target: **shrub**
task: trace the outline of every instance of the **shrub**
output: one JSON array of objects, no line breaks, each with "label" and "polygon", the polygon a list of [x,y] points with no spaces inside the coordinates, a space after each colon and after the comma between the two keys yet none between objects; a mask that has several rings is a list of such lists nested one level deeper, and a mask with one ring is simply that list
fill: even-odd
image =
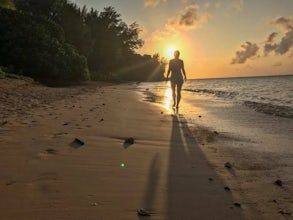
[{"label": "shrub", "polygon": [[78,82],[84,80],[89,79],[89,74],[85,57],[80,55],[75,48],[65,42],[63,30],[60,26],[44,17],[34,17],[30,15],[23,14],[19,12],[6,9],[0,8],[0,45],[4,45],[0,47],[0,65],[7,66],[13,66],[16,73],[31,77],[41,82],[53,85],[56,84],[68,84]]}]

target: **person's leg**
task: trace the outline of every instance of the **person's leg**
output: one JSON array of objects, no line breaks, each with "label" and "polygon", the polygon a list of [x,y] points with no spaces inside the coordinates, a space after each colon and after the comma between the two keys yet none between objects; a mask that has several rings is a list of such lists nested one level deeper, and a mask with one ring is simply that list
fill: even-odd
[{"label": "person's leg", "polygon": [[176,106],[178,109],[179,105],[181,99],[181,95],[182,83],[178,83],[177,86],[177,102]]},{"label": "person's leg", "polygon": [[176,103],[176,92],[175,94],[176,83],[171,81],[172,96],[173,98],[173,107],[175,107]]}]

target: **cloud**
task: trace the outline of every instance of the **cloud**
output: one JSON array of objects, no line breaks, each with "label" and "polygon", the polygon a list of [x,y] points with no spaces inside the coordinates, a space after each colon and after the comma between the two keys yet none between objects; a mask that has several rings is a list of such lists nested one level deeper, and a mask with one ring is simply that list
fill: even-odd
[{"label": "cloud", "polygon": [[170,28],[181,29],[186,29],[184,30],[190,29],[194,29],[201,26],[203,23],[207,22],[210,17],[211,16],[207,13],[201,14],[198,13],[199,6],[195,4],[190,4],[192,5],[187,6],[184,10],[180,11],[176,16],[169,19],[168,22],[167,26]]},{"label": "cloud", "polygon": [[[264,54],[267,55],[271,52],[275,52],[275,54],[277,54],[281,55],[286,54],[292,47],[293,49],[293,16],[292,16],[288,18],[282,17],[278,17],[271,21],[271,24],[282,30],[284,33],[283,37],[281,38],[280,42],[276,43],[274,43],[271,41],[267,41],[267,42],[264,47]],[[274,33],[273,33],[269,35],[269,37],[274,35]]]},{"label": "cloud", "polygon": [[289,31],[293,29],[293,16],[292,16],[288,18],[280,17],[278,17],[273,20],[270,22],[271,24],[280,28],[286,31]]},{"label": "cloud", "polygon": [[199,7],[195,4],[193,4],[188,6],[181,11],[173,17],[169,18],[167,23],[162,29],[154,31],[152,34],[151,38],[154,40],[163,40],[170,36],[172,36],[176,35],[182,31],[186,31],[200,27],[202,24],[208,20],[209,15],[205,14],[199,14],[197,11]]},{"label": "cloud", "polygon": [[253,43],[247,41],[245,44],[244,44],[240,46],[244,49],[237,51],[236,50],[235,58],[232,59],[231,64],[242,64],[246,62],[246,60],[250,58],[255,56],[257,53],[259,49],[259,46],[257,44]]},{"label": "cloud", "polygon": [[141,52],[145,53],[149,53],[148,49],[153,48],[149,45],[158,45],[165,41],[169,39],[176,39],[179,35],[180,37],[183,32],[187,32],[194,29],[199,28],[203,25],[203,23],[208,21],[209,15],[206,13],[200,13],[198,12],[199,6],[195,4],[192,4],[188,5],[172,17],[171,17],[167,20],[166,24],[159,29],[149,34],[149,37],[146,38],[144,46],[141,50]]},{"label": "cloud", "polygon": [[268,43],[272,43],[277,35],[279,34],[275,32],[273,32],[266,38],[266,42]]},{"label": "cloud", "polygon": [[153,7],[157,6],[160,2],[165,1],[167,0],[144,0],[144,5],[147,7]]}]

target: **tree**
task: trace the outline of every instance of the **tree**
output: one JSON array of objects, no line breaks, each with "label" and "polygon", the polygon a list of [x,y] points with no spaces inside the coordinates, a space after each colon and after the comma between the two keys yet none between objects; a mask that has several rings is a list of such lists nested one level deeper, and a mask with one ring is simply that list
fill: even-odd
[{"label": "tree", "polygon": [[0,0],[0,9],[1,7],[5,8],[14,9],[15,7],[13,0]]},{"label": "tree", "polygon": [[0,8],[0,45],[2,45],[0,49],[0,65],[8,67],[12,66],[15,71],[15,73],[29,76],[41,82],[49,84],[66,84],[81,81],[89,78],[87,66],[86,58],[82,56],[70,45],[65,42],[63,30],[60,26],[53,22],[41,17],[35,17],[15,11]]},{"label": "tree", "polygon": [[26,13],[30,15],[37,16],[43,16],[47,17],[51,19],[55,19],[59,16],[60,11],[65,4],[67,4],[67,0],[14,0],[16,8],[21,12]]}]

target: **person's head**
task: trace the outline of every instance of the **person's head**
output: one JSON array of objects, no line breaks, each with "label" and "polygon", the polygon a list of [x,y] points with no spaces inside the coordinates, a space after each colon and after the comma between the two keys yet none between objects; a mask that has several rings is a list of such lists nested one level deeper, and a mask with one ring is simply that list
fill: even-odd
[{"label": "person's head", "polygon": [[175,58],[179,58],[180,54],[179,50],[175,50],[174,52],[174,56]]}]

